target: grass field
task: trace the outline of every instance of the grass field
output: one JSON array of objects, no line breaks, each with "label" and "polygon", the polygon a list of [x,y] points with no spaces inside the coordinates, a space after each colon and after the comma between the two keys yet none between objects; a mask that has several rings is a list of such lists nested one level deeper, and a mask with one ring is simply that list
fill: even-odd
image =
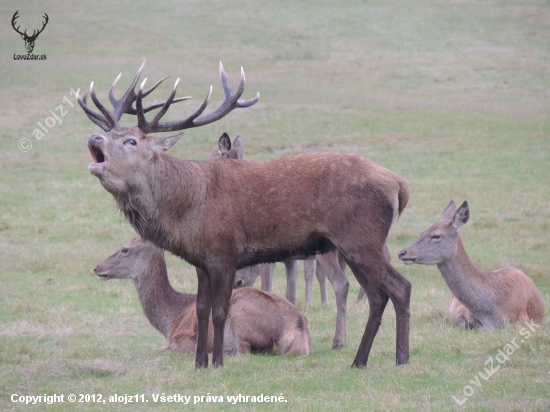
[{"label": "grass field", "polygon": [[[510,411],[550,410],[550,322],[547,318],[486,381],[478,376],[513,338],[520,338],[521,324],[494,331],[459,331],[448,316],[450,293],[436,267],[402,265],[395,255],[437,219],[450,199],[470,203],[471,221],[460,231],[467,250],[477,266],[490,271],[509,264],[520,268],[533,279],[550,306],[550,3],[542,1],[299,1],[131,1],[112,2],[24,1],[2,1],[0,39],[0,234],[0,410],[254,410],[445,411],[449,410]],[[350,369],[367,319],[369,306],[355,303],[359,285],[348,271],[351,286],[348,307],[348,346],[338,352],[331,349],[335,317],[334,296],[329,289],[330,306],[321,306],[317,288],[313,307],[305,308],[303,282],[299,281],[298,306],[308,316],[314,354],[304,358],[281,358],[265,356],[226,357],[224,369],[194,370],[194,357],[163,354],[165,341],[144,318],[132,283],[120,281],[99,282],[91,270],[135,234],[116,208],[111,196],[87,170],[90,157],[86,144],[87,135],[98,131],[76,104],[70,88],[87,88],[91,80],[103,102],[114,78],[122,71],[119,93],[126,87],[145,57],[148,84],[166,74],[181,78],[178,96],[191,95],[195,98],[172,108],[166,117],[174,120],[194,111],[213,84],[212,111],[224,97],[217,69],[221,59],[235,89],[241,64],[247,73],[246,99],[262,93],[258,105],[237,111],[211,126],[189,130],[169,154],[180,158],[203,159],[213,151],[222,132],[242,135],[247,159],[262,160],[304,152],[331,151],[358,153],[398,173],[410,183],[410,203],[391,231],[388,243],[395,267],[412,282],[410,365],[395,368],[395,314],[389,304],[365,370]],[[11,395],[76,394],[129,395],[144,394],[150,402],[130,405],[88,402],[30,406],[10,401]],[[45,11],[51,20],[36,41],[34,54],[47,54],[47,61],[15,61],[13,56],[25,53],[23,40],[10,26],[11,15],[18,9],[21,28],[39,28]],[[196,292],[194,268],[171,256],[167,257],[172,285],[180,291]],[[270,405],[259,403],[208,403],[206,396],[234,396],[282,395],[286,402]],[[204,396],[204,402],[186,405],[152,401],[152,394]],[[33,134],[61,104],[66,115],[39,140]],[[284,295],[283,265],[277,265],[274,290]],[[121,376],[97,364],[123,365],[127,372]],[[173,83],[161,85],[154,98],[167,98]],[[127,115],[122,122],[132,125],[136,120]]]}]

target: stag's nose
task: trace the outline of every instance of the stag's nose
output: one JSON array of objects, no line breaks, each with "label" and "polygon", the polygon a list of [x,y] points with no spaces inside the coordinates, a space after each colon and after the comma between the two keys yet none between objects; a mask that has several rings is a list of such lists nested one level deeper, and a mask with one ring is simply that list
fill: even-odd
[{"label": "stag's nose", "polygon": [[402,250],[398,253],[399,260],[400,258],[402,261],[402,259],[407,253],[406,249]]},{"label": "stag's nose", "polygon": [[88,140],[88,144],[91,145],[95,145],[99,143],[105,139],[102,136],[98,135],[90,135]]},{"label": "stag's nose", "polygon": [[99,266],[97,266],[93,269],[94,273],[96,273]]}]

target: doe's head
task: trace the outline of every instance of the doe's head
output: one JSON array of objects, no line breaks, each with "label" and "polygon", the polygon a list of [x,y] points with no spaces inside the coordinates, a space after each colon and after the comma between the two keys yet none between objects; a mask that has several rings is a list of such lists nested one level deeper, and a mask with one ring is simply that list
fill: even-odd
[{"label": "doe's head", "polygon": [[459,229],[469,220],[469,207],[466,201],[457,209],[454,201],[452,199],[443,212],[440,221],[435,223],[429,228],[421,233],[419,239],[398,253],[399,259],[406,264],[418,264],[433,265],[438,264],[456,254],[459,237]]},{"label": "doe's head", "polygon": [[126,244],[119,250],[105,260],[94,269],[94,273],[102,280],[108,280],[112,278],[121,279],[138,279],[143,274],[148,275],[147,269],[151,263],[160,259],[164,260],[164,255],[162,250],[151,243],[143,240],[138,236]]}]

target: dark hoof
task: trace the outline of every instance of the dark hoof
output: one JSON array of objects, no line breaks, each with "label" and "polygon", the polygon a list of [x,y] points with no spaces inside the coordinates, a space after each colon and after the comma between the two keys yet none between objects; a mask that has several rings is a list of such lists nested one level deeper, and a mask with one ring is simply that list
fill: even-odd
[{"label": "dark hoof", "polygon": [[205,362],[195,362],[195,365],[196,369],[204,369],[202,368],[206,369],[208,367],[208,363],[207,361]]}]

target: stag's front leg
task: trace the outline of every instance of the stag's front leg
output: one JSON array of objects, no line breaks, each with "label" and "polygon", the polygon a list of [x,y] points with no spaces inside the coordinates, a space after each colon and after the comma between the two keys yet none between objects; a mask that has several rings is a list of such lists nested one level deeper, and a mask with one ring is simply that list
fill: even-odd
[{"label": "stag's front leg", "polygon": [[231,297],[236,270],[234,266],[216,264],[208,266],[208,273],[212,288],[213,297],[212,306],[212,318],[214,329],[214,346],[212,362],[214,367],[219,367],[223,366],[223,345],[225,325]]},{"label": "stag's front leg", "polygon": [[202,269],[196,268],[198,283],[198,288],[196,308],[198,323],[198,328],[197,345],[195,365],[198,368],[206,368],[208,365],[208,346],[207,342],[208,338],[208,326],[212,304],[212,289],[208,273]]}]

